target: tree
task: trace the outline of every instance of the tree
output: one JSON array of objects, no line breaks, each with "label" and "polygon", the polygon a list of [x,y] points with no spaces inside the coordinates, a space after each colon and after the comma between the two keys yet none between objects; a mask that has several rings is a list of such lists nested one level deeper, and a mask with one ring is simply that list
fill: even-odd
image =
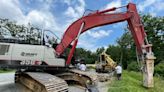
[{"label": "tree", "polygon": [[153,51],[157,59],[155,61],[155,65],[159,63],[163,60],[164,60],[163,55],[164,57],[164,17],[153,17],[150,15],[143,15],[142,18],[144,26],[144,28],[147,34],[147,39],[148,37],[149,42],[153,44]]},{"label": "tree", "polygon": [[102,48],[97,48],[96,53],[98,55],[102,53],[105,49],[104,47],[100,47]]},{"label": "tree", "polygon": [[13,39],[14,38],[21,40],[24,40],[25,43],[34,44],[40,44],[41,38],[41,30],[38,28],[34,27],[29,24],[30,27],[27,27],[23,25],[17,25],[16,22],[10,21],[7,19],[0,19],[0,34],[1,36],[9,32]]},{"label": "tree", "polygon": [[123,35],[117,40],[118,45],[120,48],[120,52],[121,50],[120,55],[120,61],[123,66],[124,69],[127,69],[128,63],[132,62],[130,61],[135,61],[133,60],[135,56],[136,56],[134,52],[135,52],[134,42],[131,34],[129,30],[128,32],[128,29],[125,29],[125,31]]},{"label": "tree", "polygon": [[[155,55],[158,58],[155,61],[155,65],[159,63],[163,60],[164,50],[164,17],[153,17],[150,15],[143,15],[142,18],[143,23],[145,31],[146,32],[149,43],[152,43],[153,45],[153,51]],[[117,41],[118,44],[121,48],[122,54],[121,52],[122,57],[122,61],[121,59],[124,68],[126,69],[127,67],[129,62],[134,62],[135,60],[136,62],[136,54],[134,40],[131,39],[133,39],[130,33],[130,31],[127,31],[128,27],[127,29],[126,27],[125,32]],[[128,62],[126,61],[130,61]]]},{"label": "tree", "polygon": [[95,62],[97,59],[97,53],[92,52],[88,50],[86,50],[82,48],[76,48],[76,51],[74,55],[76,59],[83,59],[87,62],[85,63],[91,64],[95,63]]},{"label": "tree", "polygon": [[120,63],[120,58],[121,60],[120,56],[121,58],[121,48],[119,46],[109,45],[106,52],[109,56],[110,54],[110,56],[115,62]]}]

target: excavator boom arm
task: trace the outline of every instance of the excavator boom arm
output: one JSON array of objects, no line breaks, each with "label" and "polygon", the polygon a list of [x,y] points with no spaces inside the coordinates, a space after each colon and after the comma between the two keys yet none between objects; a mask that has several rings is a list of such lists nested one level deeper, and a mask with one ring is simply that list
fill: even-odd
[{"label": "excavator boom arm", "polygon": [[127,6],[127,12],[123,13],[107,13],[114,10],[117,8],[113,8],[106,10],[102,11],[98,11],[94,13],[88,15],[81,18],[70,25],[64,34],[62,39],[60,43],[56,48],[56,51],[58,55],[61,55],[64,51],[76,38],[78,34],[82,23],[84,23],[84,26],[82,32],[81,30],[81,34],[86,31],[92,28],[105,25],[111,24],[124,21],[127,21],[132,34],[135,41],[136,46],[139,53],[142,54],[142,47],[140,46],[144,45],[145,33],[143,27],[143,25],[141,23],[140,18],[137,12],[135,4],[129,3]]},{"label": "excavator boom arm", "polygon": [[153,78],[154,60],[155,58],[152,52],[152,45],[148,43],[145,32],[144,33],[144,28],[142,24],[138,12],[137,14],[137,10],[135,4],[131,3],[130,2],[127,6],[127,11],[123,13],[111,13],[111,11],[114,11],[118,8],[113,8],[102,11],[98,11],[94,13],[92,13],[86,16],[84,16],[70,25],[64,34],[62,39],[58,46],[55,49],[58,56],[59,54],[59,57],[72,42],[73,42],[73,46],[72,49],[71,49],[66,62],[66,65],[69,65],[77,44],[80,33],[81,34],[89,29],[100,26],[111,24],[124,21],[127,21],[135,43],[136,45],[138,54],[141,56],[142,61],[143,65],[142,69],[143,73],[143,85],[147,87],[153,87]]}]

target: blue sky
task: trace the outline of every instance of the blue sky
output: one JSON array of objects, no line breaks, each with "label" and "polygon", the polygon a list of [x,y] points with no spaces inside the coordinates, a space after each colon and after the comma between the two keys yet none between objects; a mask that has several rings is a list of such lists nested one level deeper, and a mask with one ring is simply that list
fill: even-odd
[{"label": "blue sky", "polygon": [[[164,16],[164,0],[0,0],[0,18],[8,18],[11,20],[17,21],[18,24],[22,24],[26,25],[30,22],[33,25],[40,28],[47,29],[51,30],[61,38],[63,33],[70,24],[74,21],[81,17],[86,9],[95,10],[102,10],[113,7],[117,7],[125,5],[127,5],[129,1],[130,1],[136,4],[139,12],[143,14],[150,14],[153,16]],[[94,51],[98,48],[104,46],[102,47],[106,47],[110,44],[111,44],[115,45],[116,43],[117,38],[121,37],[127,24],[126,22],[122,22],[122,23],[113,24],[95,28],[89,30],[80,36],[80,41],[79,39],[78,47],[82,47],[86,49]],[[122,10],[117,11],[118,12]]]}]

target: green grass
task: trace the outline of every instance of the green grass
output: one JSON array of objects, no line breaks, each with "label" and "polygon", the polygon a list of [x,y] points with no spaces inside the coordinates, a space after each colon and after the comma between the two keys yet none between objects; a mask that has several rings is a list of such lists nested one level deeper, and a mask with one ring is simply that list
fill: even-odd
[{"label": "green grass", "polygon": [[123,74],[122,79],[123,80],[119,81],[115,79],[113,79],[109,86],[108,92],[164,92],[164,80],[163,80],[160,78],[154,77],[154,88],[150,88],[148,89],[142,86],[142,77],[141,73],[137,72],[129,71],[123,71]]},{"label": "green grass", "polygon": [[16,70],[11,70],[9,69],[5,70],[7,69],[3,70],[5,69],[0,69],[0,73],[4,73],[13,72]]}]

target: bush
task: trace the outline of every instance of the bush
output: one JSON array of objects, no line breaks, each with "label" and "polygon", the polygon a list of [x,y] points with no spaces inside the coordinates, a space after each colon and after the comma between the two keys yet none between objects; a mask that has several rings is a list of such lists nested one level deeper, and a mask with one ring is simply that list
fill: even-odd
[{"label": "bush", "polygon": [[139,69],[137,61],[133,61],[129,64],[128,65],[127,69],[130,71],[139,71]]},{"label": "bush", "polygon": [[154,74],[157,76],[158,75],[164,77],[164,63],[159,63],[159,64],[155,66],[154,70]]}]

